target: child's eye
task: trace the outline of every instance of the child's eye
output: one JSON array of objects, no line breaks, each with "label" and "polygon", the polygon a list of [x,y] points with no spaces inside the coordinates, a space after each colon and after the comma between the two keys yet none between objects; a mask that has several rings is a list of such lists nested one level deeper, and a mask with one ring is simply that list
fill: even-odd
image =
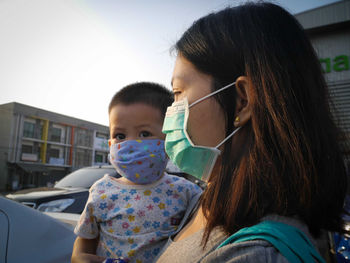
[{"label": "child's eye", "polygon": [[125,139],[125,135],[121,133],[119,133],[115,135],[114,138],[118,140],[124,140]]},{"label": "child's eye", "polygon": [[147,131],[142,131],[141,133],[140,131],[139,137],[143,138],[141,137],[147,137],[151,136],[151,133]]}]

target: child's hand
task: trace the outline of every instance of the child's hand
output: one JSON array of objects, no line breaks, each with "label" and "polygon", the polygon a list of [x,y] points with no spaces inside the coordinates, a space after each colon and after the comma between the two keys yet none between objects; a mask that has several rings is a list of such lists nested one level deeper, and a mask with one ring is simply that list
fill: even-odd
[{"label": "child's hand", "polygon": [[91,254],[83,253],[79,254],[79,257],[72,257],[71,263],[103,263],[106,258],[99,256]]}]

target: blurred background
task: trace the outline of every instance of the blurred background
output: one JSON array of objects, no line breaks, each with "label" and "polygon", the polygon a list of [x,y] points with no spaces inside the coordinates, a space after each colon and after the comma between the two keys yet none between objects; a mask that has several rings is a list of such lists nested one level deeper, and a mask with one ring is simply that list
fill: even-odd
[{"label": "blurred background", "polygon": [[[0,0],[0,34],[1,38],[0,61],[0,105],[14,101],[101,124],[108,125],[107,106],[114,93],[123,86],[136,81],[150,81],[159,82],[170,88],[170,80],[174,58],[169,52],[170,48],[193,21],[210,12],[229,6],[234,6],[245,1],[211,0],[179,0],[175,1],[145,0],[124,1],[116,0],[78,0],[74,1],[60,0],[34,0],[30,1],[18,0]],[[282,0],[273,2],[281,5],[293,14],[328,4],[337,1],[327,0]]]},{"label": "blurred background", "polygon": [[[0,0],[0,124],[0,191],[11,191],[39,186],[52,185],[70,172],[87,166],[108,164],[108,147],[107,140],[109,136],[107,107],[111,98],[119,89],[128,84],[139,81],[151,81],[161,83],[170,89],[170,82],[175,56],[169,52],[172,46],[193,21],[213,11],[240,4],[245,1],[225,0],[192,0],[162,1],[78,0],[74,1],[62,0]],[[345,132],[343,140],[350,131],[350,72],[349,68],[350,44],[350,0],[341,1],[327,0],[278,0],[274,2],[285,8],[295,16],[305,28],[318,54],[324,70],[338,114],[339,123]]]}]

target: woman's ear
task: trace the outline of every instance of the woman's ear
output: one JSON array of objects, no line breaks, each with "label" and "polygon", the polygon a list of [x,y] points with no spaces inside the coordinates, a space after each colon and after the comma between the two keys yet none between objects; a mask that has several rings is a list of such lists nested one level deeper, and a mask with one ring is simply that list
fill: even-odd
[{"label": "woman's ear", "polygon": [[251,89],[250,83],[247,77],[245,76],[241,76],[236,79],[235,85],[237,97],[236,100],[235,118],[234,125],[235,127],[239,127],[244,126],[244,125],[251,117],[251,108],[250,87]]}]

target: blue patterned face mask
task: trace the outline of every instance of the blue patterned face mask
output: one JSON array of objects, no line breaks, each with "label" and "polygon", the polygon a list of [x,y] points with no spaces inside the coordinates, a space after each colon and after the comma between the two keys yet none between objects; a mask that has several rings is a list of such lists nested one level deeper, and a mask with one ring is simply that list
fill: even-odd
[{"label": "blue patterned face mask", "polygon": [[193,107],[196,104],[234,85],[235,82],[224,87],[201,98],[194,102],[189,107],[187,98],[173,103],[167,110],[162,131],[166,134],[165,147],[166,152],[171,160],[184,172],[192,175],[202,180],[207,181],[216,162],[217,158],[220,153],[219,147],[223,144],[237,132],[239,128],[235,130],[219,144],[215,147],[210,147],[194,145],[187,132],[187,124],[189,113],[189,108]]},{"label": "blue patterned face mask", "polygon": [[110,145],[110,161],[120,175],[129,180],[137,184],[150,184],[161,178],[167,164],[167,158],[164,149],[164,141],[157,139],[152,139],[148,140],[129,140]]}]

